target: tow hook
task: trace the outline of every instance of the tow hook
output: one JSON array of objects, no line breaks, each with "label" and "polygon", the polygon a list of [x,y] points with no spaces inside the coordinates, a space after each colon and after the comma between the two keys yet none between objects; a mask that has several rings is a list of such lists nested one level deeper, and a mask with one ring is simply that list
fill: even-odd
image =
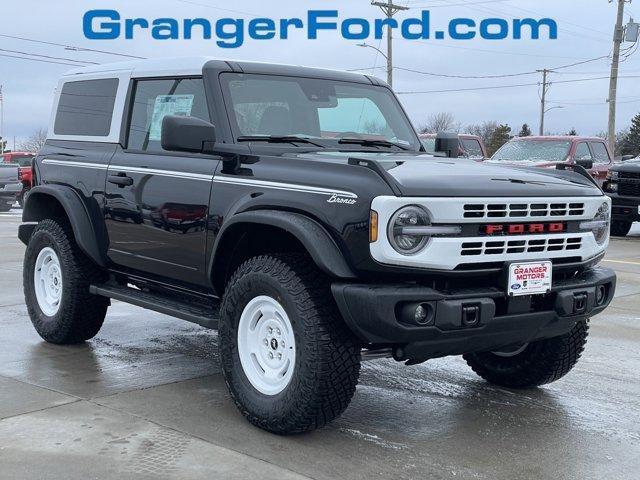
[{"label": "tow hook", "polygon": [[586,312],[587,308],[587,293],[578,293],[574,294],[573,311],[574,314],[582,314]]}]

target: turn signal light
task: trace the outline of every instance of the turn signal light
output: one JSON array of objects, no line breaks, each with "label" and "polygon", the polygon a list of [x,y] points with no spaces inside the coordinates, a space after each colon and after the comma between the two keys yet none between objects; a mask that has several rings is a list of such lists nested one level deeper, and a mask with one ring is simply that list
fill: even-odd
[{"label": "turn signal light", "polygon": [[377,241],[378,237],[378,214],[376,211],[372,210],[370,212],[370,226],[369,237],[370,243],[373,243]]}]

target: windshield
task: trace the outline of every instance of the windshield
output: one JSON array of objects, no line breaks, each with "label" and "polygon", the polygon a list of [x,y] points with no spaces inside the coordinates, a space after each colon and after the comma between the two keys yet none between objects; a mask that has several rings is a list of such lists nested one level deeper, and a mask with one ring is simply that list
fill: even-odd
[{"label": "windshield", "polygon": [[435,153],[435,143],[436,139],[434,138],[421,138],[422,145],[424,146],[425,150],[429,153]]},{"label": "windshield", "polygon": [[393,94],[386,88],[363,84],[311,78],[225,73],[221,77],[228,113],[236,139],[243,137],[270,136],[295,136],[323,140],[322,145],[337,148],[341,139],[357,139],[374,142],[377,147],[384,146],[385,141],[418,151],[420,145],[413,129]]},{"label": "windshield", "polygon": [[512,161],[565,161],[568,157],[571,145],[570,141],[564,141],[523,140],[519,141],[513,141],[506,144],[499,149],[491,158],[491,160]]}]

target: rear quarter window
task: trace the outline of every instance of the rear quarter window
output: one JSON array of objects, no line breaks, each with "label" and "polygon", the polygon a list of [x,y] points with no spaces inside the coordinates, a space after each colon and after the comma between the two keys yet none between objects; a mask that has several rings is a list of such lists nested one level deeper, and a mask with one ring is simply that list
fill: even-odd
[{"label": "rear quarter window", "polygon": [[108,136],[110,132],[115,100],[118,87],[118,79],[104,79],[66,82],[63,86],[58,104],[54,126],[54,134],[59,135],[82,136]]}]

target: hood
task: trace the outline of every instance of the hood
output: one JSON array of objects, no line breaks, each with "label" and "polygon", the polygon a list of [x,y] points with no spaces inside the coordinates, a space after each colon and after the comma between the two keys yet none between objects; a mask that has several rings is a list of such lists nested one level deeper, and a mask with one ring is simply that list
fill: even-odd
[{"label": "hood", "polygon": [[377,161],[383,169],[388,182],[394,183],[402,196],[465,197],[501,196],[506,197],[597,196],[603,195],[602,191],[588,179],[574,172],[549,169],[514,167],[496,163],[478,162],[466,159],[452,159],[422,154],[408,153],[400,153],[386,154],[362,152],[320,152],[303,154],[300,157],[331,162],[345,162],[350,158],[367,159]]},{"label": "hood", "polygon": [[640,172],[640,160],[629,160],[615,165],[609,169],[613,171],[624,172]]}]

